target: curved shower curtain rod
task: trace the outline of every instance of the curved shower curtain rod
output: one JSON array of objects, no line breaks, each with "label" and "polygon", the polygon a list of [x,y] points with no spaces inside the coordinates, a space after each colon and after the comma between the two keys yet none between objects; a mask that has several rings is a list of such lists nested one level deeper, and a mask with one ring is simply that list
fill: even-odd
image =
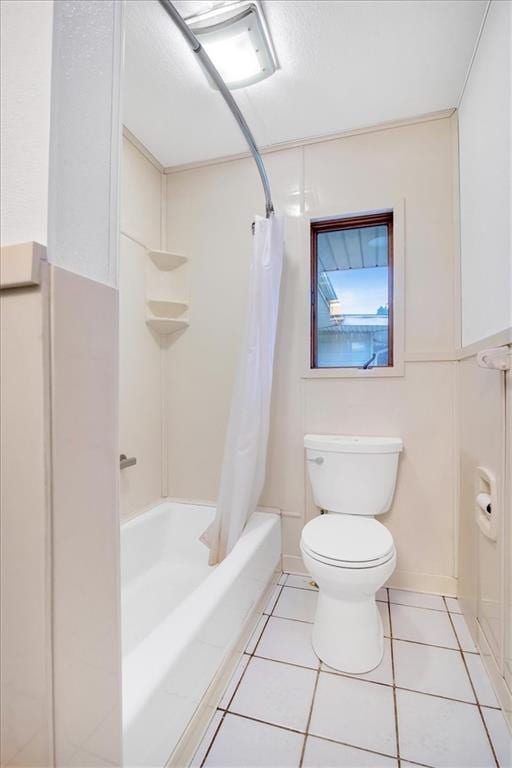
[{"label": "curved shower curtain rod", "polygon": [[189,44],[192,50],[198,57],[203,68],[214,82],[220,92],[238,124],[242,132],[257,166],[264,190],[265,200],[266,217],[269,218],[274,211],[269,183],[265,167],[260,152],[249,127],[241,111],[221,76],[195,35],[170,0],[159,0],[161,5],[173,21]]}]

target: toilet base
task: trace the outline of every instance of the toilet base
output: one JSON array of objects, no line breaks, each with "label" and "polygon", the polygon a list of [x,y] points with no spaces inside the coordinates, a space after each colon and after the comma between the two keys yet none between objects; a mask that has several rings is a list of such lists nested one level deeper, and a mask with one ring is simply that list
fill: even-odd
[{"label": "toilet base", "polygon": [[320,588],[312,637],[313,650],[323,663],[339,671],[354,674],[366,673],[378,666],[383,658],[384,646],[384,638],[382,621],[374,596],[367,596],[358,600],[345,600],[326,595]]}]

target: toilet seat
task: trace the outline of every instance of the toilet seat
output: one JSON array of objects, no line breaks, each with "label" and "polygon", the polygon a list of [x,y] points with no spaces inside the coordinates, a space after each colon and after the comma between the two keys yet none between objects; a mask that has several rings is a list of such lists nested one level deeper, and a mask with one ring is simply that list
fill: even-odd
[{"label": "toilet seat", "polygon": [[309,522],[303,529],[301,543],[303,550],[312,558],[327,565],[340,568],[373,568],[389,562],[395,556],[395,548],[391,533],[375,519],[345,514],[332,513],[322,515]]}]

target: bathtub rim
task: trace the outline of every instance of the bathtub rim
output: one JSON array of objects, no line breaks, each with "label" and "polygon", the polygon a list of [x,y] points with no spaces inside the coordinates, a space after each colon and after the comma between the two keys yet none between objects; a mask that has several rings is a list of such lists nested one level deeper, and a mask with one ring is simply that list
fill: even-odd
[{"label": "bathtub rim", "polygon": [[[121,517],[119,523],[121,528],[141,517],[146,515],[152,511],[161,504],[167,503],[216,508],[217,502],[209,500],[184,498],[167,496],[160,496],[150,503],[132,512]],[[283,517],[281,508],[258,505],[255,511],[274,514],[280,517]]]},{"label": "bathtub rim", "polygon": [[[277,550],[273,552],[273,556],[269,558],[265,569],[267,580],[256,602],[241,626],[234,643],[229,645],[221,659],[213,677],[198,702],[193,713],[165,763],[157,763],[164,768],[182,768],[190,763],[217,708],[231,675],[244,652],[247,643],[262,614],[267,601],[281,574],[282,547],[278,545]],[[178,505],[181,513],[184,506],[197,506],[189,500],[184,502],[163,497],[159,502],[123,520],[121,524],[123,528],[138,527],[143,521],[159,515],[167,504]],[[282,535],[279,509],[259,506],[255,512],[268,532],[275,530],[280,544]],[[202,590],[207,582],[220,580],[220,585],[225,577],[223,562],[188,596],[187,601],[195,593]],[[126,660],[133,654],[137,655],[134,648],[123,660],[123,667]],[[269,512],[273,522],[261,520]],[[214,510],[216,504],[202,505]],[[257,525],[248,536],[253,536],[259,525]],[[125,702],[123,691],[123,712]],[[123,688],[124,686],[124,668],[123,670]]]}]

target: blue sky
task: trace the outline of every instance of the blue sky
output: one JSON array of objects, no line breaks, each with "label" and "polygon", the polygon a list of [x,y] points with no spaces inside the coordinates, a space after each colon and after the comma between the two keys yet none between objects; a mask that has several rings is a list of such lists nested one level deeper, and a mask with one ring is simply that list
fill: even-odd
[{"label": "blue sky", "polygon": [[332,285],[341,303],[343,314],[375,314],[379,306],[384,306],[388,304],[388,267],[375,267],[371,268],[332,271],[328,273]]}]

